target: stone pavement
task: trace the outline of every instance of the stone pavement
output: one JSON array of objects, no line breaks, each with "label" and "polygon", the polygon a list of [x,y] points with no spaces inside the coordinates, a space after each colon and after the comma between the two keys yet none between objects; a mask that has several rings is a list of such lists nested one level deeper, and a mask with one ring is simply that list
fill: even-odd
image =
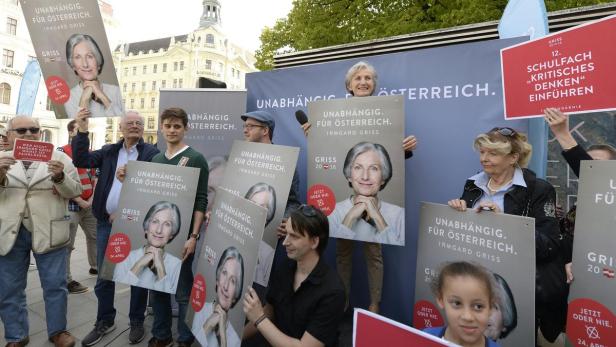
[{"label": "stone pavement", "polygon": [[[97,278],[88,274],[89,266],[87,258],[85,239],[84,233],[79,228],[71,261],[71,267],[73,278],[89,288],[88,292],[81,294],[68,294],[68,331],[78,339],[77,346],[81,346],[81,340],[94,326],[97,309],[97,300],[93,290]],[[42,290],[37,270],[31,267],[28,273],[27,298],[30,327],[30,347],[54,347],[47,339],[44,302],[42,295]],[[129,286],[122,284],[116,285],[115,306],[117,313],[115,322],[116,330],[106,336],[95,346],[99,347],[120,346],[128,346],[129,318],[128,318],[130,291]],[[141,343],[133,346],[147,346],[147,342],[151,336],[150,333],[153,317],[149,314],[145,320],[146,337]],[[4,328],[0,323],[0,345],[4,347]],[[30,261],[35,262],[32,256]],[[199,346],[196,342],[193,346]]]}]

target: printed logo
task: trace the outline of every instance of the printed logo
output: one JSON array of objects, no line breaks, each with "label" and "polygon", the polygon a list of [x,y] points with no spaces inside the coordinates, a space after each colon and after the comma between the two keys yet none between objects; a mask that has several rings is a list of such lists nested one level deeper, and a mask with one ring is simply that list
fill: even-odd
[{"label": "printed logo", "polygon": [[615,275],[615,271],[609,268],[603,268],[602,271],[603,275],[608,278],[610,279],[614,279]]},{"label": "printed logo", "polygon": [[549,202],[544,205],[544,210],[545,216],[555,218],[556,216],[555,212],[556,210],[555,206],[553,202]]}]

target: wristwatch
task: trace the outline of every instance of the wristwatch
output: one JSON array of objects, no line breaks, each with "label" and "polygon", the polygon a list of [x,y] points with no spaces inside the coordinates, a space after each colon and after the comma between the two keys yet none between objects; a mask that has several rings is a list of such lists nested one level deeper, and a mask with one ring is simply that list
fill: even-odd
[{"label": "wristwatch", "polygon": [[199,240],[201,235],[202,234],[198,233],[196,234],[192,234],[191,233],[190,238],[195,238],[193,239]]}]

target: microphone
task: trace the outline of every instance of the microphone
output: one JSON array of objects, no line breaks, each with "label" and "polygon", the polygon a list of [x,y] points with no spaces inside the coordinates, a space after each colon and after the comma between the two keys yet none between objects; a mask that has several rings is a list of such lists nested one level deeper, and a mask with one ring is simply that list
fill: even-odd
[{"label": "microphone", "polygon": [[298,110],[295,112],[295,116],[300,125],[303,125],[308,122],[308,118],[306,114],[303,110]]}]

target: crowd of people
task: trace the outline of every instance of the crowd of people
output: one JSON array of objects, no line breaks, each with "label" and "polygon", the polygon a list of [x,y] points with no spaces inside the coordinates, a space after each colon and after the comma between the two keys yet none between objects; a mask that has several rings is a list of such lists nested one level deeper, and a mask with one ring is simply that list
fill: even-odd
[{"label": "crowd of people", "polygon": [[[251,288],[242,294],[245,261],[233,247],[225,249],[216,269],[216,300],[195,316],[191,330],[185,321],[193,278],[192,267],[197,241],[208,218],[208,205],[216,190],[207,184],[221,164],[209,165],[204,156],[184,141],[190,126],[186,112],[180,108],[164,109],[160,117],[160,129],[166,144],[165,152],[143,141],[144,118],[136,112],[127,112],[120,121],[121,141],[90,151],[88,103],[78,103],[74,120],[69,123],[70,143],[58,149],[49,162],[32,162],[15,159],[12,152],[15,139],[41,140],[41,127],[36,119],[19,115],[10,120],[5,133],[0,133],[0,312],[8,347],[25,346],[30,341],[25,289],[31,250],[34,254],[43,289],[48,338],[56,346],[74,346],[77,340],[67,330],[67,294],[85,292],[88,288],[71,278],[70,257],[78,224],[86,235],[90,275],[100,272],[118,206],[128,160],[198,168],[200,173],[192,215],[182,217],[174,204],[162,201],[151,207],[143,223],[146,242],[130,252],[125,271],[117,271],[113,276],[127,276],[131,285],[128,344],[137,344],[145,338],[144,321],[148,294],[154,317],[149,346],[191,346],[196,341],[192,331],[198,330],[209,346],[237,346],[242,339],[246,345],[301,346],[335,346],[338,342],[338,327],[349,305],[353,247],[361,242],[367,265],[371,311],[379,312],[383,279],[383,255],[380,241],[367,236],[336,239],[336,270],[322,258],[330,237],[343,233],[377,235],[400,243],[405,233],[402,208],[380,200],[378,194],[391,177],[391,159],[381,145],[361,141],[349,151],[343,169],[352,193],[328,219],[319,209],[299,203],[299,178],[295,172],[284,219],[276,230],[287,255],[273,267],[265,296]],[[572,281],[571,262],[574,215],[571,211],[559,220],[554,187],[526,168],[533,151],[525,135],[515,129],[499,126],[477,136],[473,143],[483,170],[467,179],[460,197],[447,202],[455,210],[473,209],[479,213],[504,213],[535,218],[536,251],[535,326],[551,342],[565,329],[568,285]],[[518,324],[516,311],[507,282],[475,263],[454,262],[446,264],[434,278],[433,289],[437,304],[444,311],[446,326],[430,328],[427,332],[463,346],[497,346],[496,340],[503,338]],[[569,133],[568,116],[555,109],[547,109],[544,117],[563,150],[562,154],[577,176],[581,160],[616,160],[616,150],[608,145],[594,145],[586,151]],[[82,340],[82,346],[93,346],[115,329],[114,282],[98,277],[94,290],[98,301],[95,326]],[[243,114],[245,141],[272,144],[276,119],[263,110]],[[371,96],[379,79],[372,65],[361,61],[349,69],[344,86],[355,97]],[[158,288],[148,290],[138,286],[145,277],[161,279],[167,275],[168,281],[160,285],[174,289],[179,308],[176,341],[172,337],[171,295]],[[277,194],[266,185],[251,188],[245,197],[273,212]],[[229,323],[227,312],[240,302],[247,321],[242,337]],[[162,248],[176,238],[183,243],[181,259],[164,254]],[[407,158],[411,157],[418,140],[410,134],[401,141]],[[76,37],[69,50],[94,49],[85,37]],[[178,234],[180,223],[189,223],[187,235]],[[96,94],[96,87],[84,82],[81,88]],[[310,131],[310,122],[301,126],[306,134]]]}]

